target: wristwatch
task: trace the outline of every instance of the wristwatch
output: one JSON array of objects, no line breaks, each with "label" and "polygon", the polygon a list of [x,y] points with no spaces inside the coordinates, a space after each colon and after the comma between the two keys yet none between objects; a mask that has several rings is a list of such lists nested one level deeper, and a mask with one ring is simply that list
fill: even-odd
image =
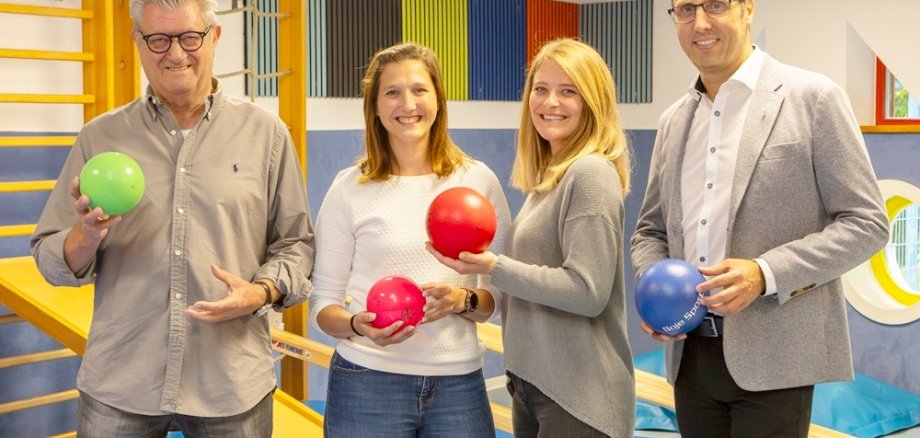
[{"label": "wristwatch", "polygon": [[466,308],[466,312],[471,313],[475,312],[478,307],[479,302],[478,296],[473,289],[467,288],[463,288],[467,293],[465,302]]},{"label": "wristwatch", "polygon": [[273,304],[271,299],[272,297],[271,292],[271,288],[266,281],[258,280],[254,283],[261,286],[265,292],[266,296],[266,300],[263,306],[256,310],[253,314],[260,317],[264,315],[271,309]]}]

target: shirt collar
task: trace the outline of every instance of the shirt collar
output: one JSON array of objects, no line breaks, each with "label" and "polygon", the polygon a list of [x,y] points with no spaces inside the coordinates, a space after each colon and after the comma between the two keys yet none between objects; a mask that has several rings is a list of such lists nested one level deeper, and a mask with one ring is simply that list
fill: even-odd
[{"label": "shirt collar", "polygon": [[[749,89],[754,91],[764,60],[764,53],[758,46],[754,45],[754,50],[729,79],[726,84],[734,82],[740,83]],[[690,85],[688,92],[692,98],[699,100],[706,91],[701,79],[698,75],[697,78]]]},{"label": "shirt collar", "polygon": [[[205,97],[204,102],[205,103],[204,118],[208,120],[212,117],[212,108],[222,99],[222,90],[220,87],[220,81],[216,78],[212,78],[212,92]],[[156,120],[160,114],[169,110],[166,106],[154,93],[151,86],[148,84],[145,94],[145,98],[150,115]]]}]

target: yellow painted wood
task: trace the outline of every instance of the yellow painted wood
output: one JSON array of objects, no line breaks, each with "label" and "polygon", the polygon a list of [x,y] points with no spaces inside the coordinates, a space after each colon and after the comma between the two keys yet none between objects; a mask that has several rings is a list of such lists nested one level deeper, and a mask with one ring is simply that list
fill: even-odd
[{"label": "yellow painted wood", "polygon": [[85,94],[81,95],[59,94],[28,94],[0,93],[0,102],[5,103],[49,103],[53,104],[62,103],[85,104],[92,104],[96,100],[93,95]]},{"label": "yellow painted wood", "polygon": [[92,12],[84,10],[71,8],[47,7],[22,5],[16,4],[0,3],[0,13],[5,13],[31,15],[72,18],[89,19],[93,18]]},{"label": "yellow painted wood", "polygon": [[511,412],[511,408],[494,402],[490,402],[490,406],[492,411],[494,424],[497,429],[507,432],[513,433],[513,428]]},{"label": "yellow painted wood", "polygon": [[865,125],[861,126],[861,132],[864,133],[908,133],[906,134],[920,133],[920,123],[916,124],[910,125]]},{"label": "yellow painted wood", "polygon": [[53,189],[56,182],[55,180],[42,180],[40,181],[24,181],[4,182],[0,182],[0,193],[8,193],[30,191],[47,191]]},{"label": "yellow painted wood", "polygon": [[69,400],[75,399],[80,395],[76,389],[59,392],[26,399],[18,400],[0,404],[0,415],[31,408],[43,406]]},{"label": "yellow painted wood", "polygon": [[113,103],[114,107],[122,106],[134,100],[141,95],[140,66],[139,58],[132,34],[133,25],[130,16],[129,6],[130,2],[126,1],[113,2],[113,19],[111,31],[113,38],[113,61],[111,65],[114,70],[113,75],[114,90]]},{"label": "yellow painted wood", "polygon": [[84,351],[93,308],[92,286],[76,287],[55,287],[48,284],[41,276],[31,257],[0,258],[0,303],[50,336],[66,347],[81,355]]},{"label": "yellow painted wood", "polygon": [[0,58],[11,58],[22,59],[45,60],[72,61],[93,61],[94,57],[93,53],[83,52],[49,51],[39,50],[4,49],[0,49]]},{"label": "yellow painted wood", "polygon": [[47,437],[49,438],[76,438],[76,435],[77,436],[75,431],[70,431],[72,432],[67,432],[60,434],[59,434]]},{"label": "yellow painted wood", "polygon": [[[65,346],[79,354],[83,354],[92,314],[93,302],[93,286],[86,286],[78,288],[66,287],[54,287],[45,282],[39,273],[31,257],[15,257],[13,258],[0,258],[0,303],[19,315]],[[279,437],[301,436],[306,437],[322,437],[322,420],[319,415],[282,391],[275,391],[274,396],[274,436]]]},{"label": "yellow painted wood", "polygon": [[483,323],[481,324],[477,324],[478,336],[488,350],[500,353],[503,353],[503,349],[501,327],[492,323]]},{"label": "yellow painted wood", "polygon": [[[306,149],[307,145],[306,134],[306,2],[299,0],[279,0],[278,10],[281,14],[278,20],[278,70],[291,72],[278,78],[278,106],[279,116],[289,128],[295,149],[298,155],[304,177],[306,181]],[[281,389],[299,400],[306,399],[308,395],[307,363],[290,357],[285,357],[281,362]],[[307,336],[306,303],[284,311],[283,318],[285,330],[301,337]]]},{"label": "yellow painted wood", "polygon": [[334,348],[326,344],[309,339],[302,336],[291,333],[285,330],[271,329],[271,335],[273,343],[280,342],[297,348],[306,352],[311,356],[306,360],[310,363],[324,368],[328,368],[330,363]]},{"label": "yellow painted wood", "polygon": [[35,224],[28,224],[26,225],[10,225],[0,226],[0,237],[6,237],[27,236],[31,235],[35,229]]},{"label": "yellow painted wood", "polygon": [[[84,121],[89,121],[97,116],[114,108],[115,82],[116,82],[114,62],[114,36],[112,30],[114,26],[114,1],[83,1],[82,8],[93,15],[93,19],[83,21],[82,28],[83,50],[96,54],[95,62],[83,63],[83,93],[95,96],[94,101],[84,107]],[[130,33],[117,36],[121,38],[129,38]]]},{"label": "yellow painted wood", "polygon": [[636,369],[635,372],[636,392],[637,398],[666,407],[674,409],[674,403],[673,390],[671,386],[664,377]]},{"label": "yellow painted wood", "polygon": [[64,349],[52,350],[10,357],[0,358],[0,369],[16,366],[25,365],[59,359],[66,358],[75,357],[76,353],[66,348]]},{"label": "yellow painted wood", "polygon": [[18,136],[12,137],[0,137],[0,147],[36,147],[59,146],[72,146],[77,138],[73,136]]},{"label": "yellow painted wood", "polygon": [[287,14],[278,20],[278,69],[291,72],[278,78],[278,86],[279,116],[288,126],[301,163],[303,174],[307,175],[306,106],[307,69],[306,64],[306,43],[307,39],[306,2],[299,0],[280,0],[279,5],[279,10]]},{"label": "yellow painted wood", "polygon": [[282,391],[275,391],[274,396],[273,423],[273,437],[281,438],[292,437],[323,437],[322,429],[323,417],[290,395]]}]

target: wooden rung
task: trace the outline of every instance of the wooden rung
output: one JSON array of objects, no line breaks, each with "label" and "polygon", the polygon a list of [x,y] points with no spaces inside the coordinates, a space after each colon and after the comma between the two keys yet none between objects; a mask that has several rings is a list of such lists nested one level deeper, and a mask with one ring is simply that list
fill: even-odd
[{"label": "wooden rung", "polygon": [[0,369],[8,368],[10,367],[30,364],[77,356],[72,350],[64,348],[64,349],[46,351],[4,358],[0,358]]},{"label": "wooden rung", "polygon": [[32,191],[47,191],[54,188],[56,181],[54,180],[40,180],[36,181],[24,181],[0,182],[0,193],[10,193]]},{"label": "wooden rung", "polygon": [[36,50],[7,49],[0,49],[0,58],[13,58],[22,59],[45,60],[72,61],[92,62],[95,58],[93,53],[83,52],[52,51]]},{"label": "wooden rung", "polygon": [[36,226],[34,223],[29,225],[14,225],[0,226],[0,238],[5,237],[30,236],[34,231]]},{"label": "wooden rung", "polygon": [[494,402],[490,402],[490,406],[493,414],[493,421],[497,429],[508,432],[513,432],[513,427],[511,417],[511,408]]},{"label": "wooden rung", "polygon": [[0,102],[9,103],[50,103],[54,104],[58,103],[89,104],[95,102],[95,96],[91,95],[46,94],[22,94],[4,93],[0,95]]},{"label": "wooden rung", "polygon": [[76,136],[11,136],[7,137],[0,137],[0,147],[36,147],[59,146],[72,146],[76,140]]},{"label": "wooden rung", "polygon": [[634,377],[635,379],[636,395],[638,399],[653,403],[664,407],[673,409],[675,405],[674,400],[673,390],[671,386],[665,378],[636,368]]},{"label": "wooden rung", "polygon": [[5,315],[0,315],[0,325],[19,323],[25,321],[21,317],[15,314],[7,314]]},{"label": "wooden rung", "polygon": [[14,4],[0,3],[0,13],[5,13],[31,15],[55,17],[93,19],[93,12],[89,10],[69,8],[49,7],[33,6]]},{"label": "wooden rung", "polygon": [[12,412],[43,406],[51,404],[70,400],[78,398],[80,393],[75,389],[44,395],[27,399],[18,400],[0,404],[0,415],[6,414]]},{"label": "wooden rung", "polygon": [[307,361],[311,363],[328,369],[334,349],[329,345],[319,342],[292,333],[272,328],[271,333],[272,343],[281,342],[287,346],[296,348],[310,355]]},{"label": "wooden rung", "polygon": [[503,349],[501,327],[492,323],[477,324],[478,334],[479,338],[484,344],[487,349],[494,352],[503,353]]},{"label": "wooden rung", "polygon": [[49,438],[76,438],[77,436],[76,432],[74,431],[70,431],[72,432],[67,432],[60,434],[47,437]]}]

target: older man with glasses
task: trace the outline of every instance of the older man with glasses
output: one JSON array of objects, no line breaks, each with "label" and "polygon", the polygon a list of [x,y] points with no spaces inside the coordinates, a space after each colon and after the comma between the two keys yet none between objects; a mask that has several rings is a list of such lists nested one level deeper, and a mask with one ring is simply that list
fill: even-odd
[{"label": "older man with glasses", "polygon": [[[186,437],[270,437],[272,433],[272,395],[275,379],[266,309],[282,309],[304,301],[310,290],[313,253],[312,227],[300,165],[286,126],[278,117],[250,103],[223,94],[212,70],[216,46],[221,34],[214,0],[131,0],[133,35],[149,85],[143,97],[93,120],[81,130],[41,216],[31,242],[33,255],[42,274],[51,284],[71,286],[95,283],[94,316],[77,383],[80,393],[77,434],[82,437],[163,437],[171,423],[179,425]],[[111,217],[80,193],[78,173],[90,157],[114,150],[136,159],[146,177],[146,192],[134,211]]]},{"label": "older man with glasses", "polygon": [[695,264],[709,279],[697,288],[710,311],[704,324],[690,334],[672,337],[656,332],[642,322],[643,330],[665,343],[668,379],[674,386],[678,421],[682,437],[807,437],[814,383],[853,379],[845,305],[840,276],[884,247],[888,237],[887,217],[866,148],[845,92],[826,77],[780,63],[752,44],[749,28],[755,11],[755,0],[674,1],[668,12],[675,24],[680,45],[700,73],[684,96],[664,112],[659,123],[646,194],[632,243],[632,259],[638,274],[660,258],[680,258]]}]

